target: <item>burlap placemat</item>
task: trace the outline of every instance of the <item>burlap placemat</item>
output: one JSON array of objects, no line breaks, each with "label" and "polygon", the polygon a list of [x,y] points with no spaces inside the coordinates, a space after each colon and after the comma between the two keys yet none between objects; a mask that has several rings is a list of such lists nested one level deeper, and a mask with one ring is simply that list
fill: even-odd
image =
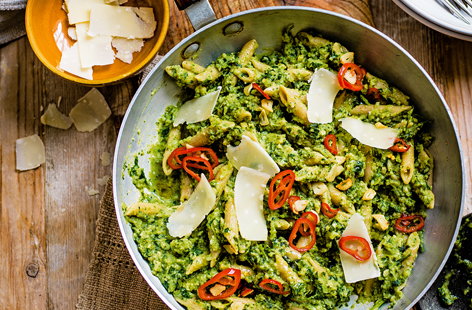
[{"label": "burlap placemat", "polygon": [[165,310],[169,309],[159,298],[140,274],[138,270],[135,266],[127,250],[121,235],[115,213],[112,190],[112,184],[111,181],[107,184],[105,193],[101,201],[96,228],[96,237],[94,245],[92,261],[87,272],[86,279],[83,290],[78,300],[77,309],[122,310],[128,309],[145,310],[149,309],[158,310]]}]

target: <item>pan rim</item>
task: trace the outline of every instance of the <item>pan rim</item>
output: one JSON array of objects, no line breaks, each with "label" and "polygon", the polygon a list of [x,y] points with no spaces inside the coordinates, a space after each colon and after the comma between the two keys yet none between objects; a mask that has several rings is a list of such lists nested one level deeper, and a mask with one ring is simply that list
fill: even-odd
[{"label": "pan rim", "polygon": [[248,10],[226,16],[215,21],[199,29],[181,41],[162,57],[142,82],[132,99],[123,119],[117,139],[114,155],[113,168],[113,195],[115,206],[115,210],[121,234],[132,259],[141,274],[148,284],[165,303],[174,310],[174,307],[168,299],[157,289],[148,276],[139,262],[135,252],[132,251],[131,244],[135,240],[127,238],[124,226],[126,222],[121,220],[121,210],[119,206],[117,181],[121,173],[122,167],[117,167],[119,151],[124,130],[125,125],[132,109],[137,100],[138,96],[142,91],[152,76],[167,58],[174,54],[179,48],[189,42],[197,35],[221,23],[243,16],[261,12],[286,10],[287,11],[307,11],[331,15],[348,21],[358,25],[374,33],[391,44],[407,57],[421,72],[433,88],[440,100],[445,110],[454,131],[455,143],[459,151],[461,184],[460,215],[457,220],[453,236],[446,253],[441,263],[433,276],[427,285],[423,289],[409,304],[408,309],[416,304],[429,289],[439,275],[451,253],[458,233],[461,222],[465,199],[466,184],[465,173],[465,166],[462,147],[460,143],[459,132],[451,111],[438,87],[426,71],[419,63],[416,59],[394,40],[375,28],[365,23],[351,17],[338,13],[322,9],[298,6],[274,6]]}]

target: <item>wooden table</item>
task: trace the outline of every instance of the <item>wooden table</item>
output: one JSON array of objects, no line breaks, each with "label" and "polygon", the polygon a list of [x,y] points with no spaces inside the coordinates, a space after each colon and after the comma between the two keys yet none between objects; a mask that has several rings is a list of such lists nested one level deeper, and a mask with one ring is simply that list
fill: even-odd
[{"label": "wooden table", "polygon": [[[104,152],[113,152],[116,135],[116,129],[137,86],[136,79],[101,89],[113,111],[113,117],[98,129],[90,133],[79,133],[74,128],[66,131],[42,126],[39,121],[42,109],[62,96],[61,111],[69,111],[75,103],[88,89],[63,80],[49,72],[34,55],[25,37],[0,48],[0,162],[1,166],[0,193],[0,309],[73,309],[82,286],[91,256],[99,196],[88,196],[87,187],[104,191],[97,183],[97,179],[111,174],[111,166],[101,166],[100,155]],[[472,172],[468,156],[472,151],[472,126],[467,127],[467,118],[472,118],[472,53],[472,43],[460,41],[430,30],[404,13],[389,0],[371,0],[371,4],[375,25],[402,45],[423,65],[438,85],[450,106],[457,122],[465,156],[469,184],[472,179]],[[15,139],[38,133],[45,143],[47,162],[40,169],[19,173],[15,172]],[[227,2],[214,0],[212,3],[218,16],[265,5],[300,4],[309,6],[309,1],[243,0]],[[167,40],[160,53],[164,53],[180,40],[191,33],[191,27],[184,15],[171,2],[171,25]],[[470,191],[467,195],[466,213],[472,211]]]}]

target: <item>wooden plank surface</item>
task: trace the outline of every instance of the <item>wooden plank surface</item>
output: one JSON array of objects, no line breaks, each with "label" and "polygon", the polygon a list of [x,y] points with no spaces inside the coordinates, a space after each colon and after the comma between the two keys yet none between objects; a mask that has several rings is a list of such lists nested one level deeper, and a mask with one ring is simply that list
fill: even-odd
[{"label": "wooden plank surface", "polygon": [[[86,187],[101,190],[96,179],[111,174],[111,166],[105,167],[100,164],[100,153],[113,151],[116,134],[116,129],[137,86],[136,79],[120,84],[101,89],[113,111],[113,117],[93,133],[79,133],[74,128],[66,131],[42,126],[39,122],[42,107],[62,96],[61,111],[69,112],[75,101],[89,89],[66,81],[55,76],[44,67],[34,55],[26,39],[26,37],[0,48],[0,163],[1,167],[0,184],[0,249],[2,253],[0,260],[0,309],[73,309],[82,285],[91,254],[99,196],[88,196]],[[440,88],[449,104],[457,122],[465,154],[470,154],[472,150],[472,127],[467,127],[467,118],[472,118],[472,103],[470,97],[472,89],[472,59],[466,55],[472,55],[472,44],[444,36],[421,25],[387,0],[371,0],[373,20],[366,9],[366,0],[319,0],[318,4],[324,8],[355,15],[369,24],[373,21],[378,28],[389,35],[406,48],[429,72]],[[37,170],[19,173],[15,171],[14,140],[37,132],[42,138],[46,147],[47,163]],[[218,17],[257,7],[276,5],[299,5],[310,6],[312,0],[252,0],[222,1],[212,0],[212,4]],[[184,12],[179,12],[171,0],[171,26],[161,53],[165,52],[193,31]],[[466,213],[472,212],[470,191],[467,191]],[[472,175],[468,156],[466,156],[467,174],[472,182]]]}]

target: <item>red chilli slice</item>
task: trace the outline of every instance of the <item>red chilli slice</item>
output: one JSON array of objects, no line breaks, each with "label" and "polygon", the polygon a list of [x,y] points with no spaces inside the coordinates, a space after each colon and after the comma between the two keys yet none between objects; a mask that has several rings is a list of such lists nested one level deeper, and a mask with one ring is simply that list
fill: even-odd
[{"label": "red chilli slice", "polygon": [[[292,230],[288,240],[290,247],[300,252],[305,252],[311,249],[315,245],[316,241],[316,226],[314,222],[308,218],[300,217],[295,223]],[[295,241],[300,230],[305,231],[305,228],[302,228],[302,225],[304,225],[308,228],[307,232],[307,236],[311,236],[310,242],[305,246],[301,247],[297,247]],[[302,237],[305,235],[301,233]]]},{"label": "red chilli slice", "polygon": [[[276,294],[283,295],[287,295],[291,293],[289,291],[285,291],[282,284],[279,282],[275,280],[271,279],[263,279],[259,284],[260,287],[265,290]],[[275,285],[275,289],[274,287]]]},{"label": "red chilli slice", "polygon": [[412,145],[408,145],[403,139],[397,138],[394,141],[394,145],[388,149],[395,152],[402,153],[408,151],[411,146]]},{"label": "red chilli slice", "polygon": [[291,190],[295,181],[295,173],[291,170],[286,170],[277,174],[271,181],[269,188],[268,205],[271,210],[275,210],[278,209],[284,205],[290,195]]},{"label": "red chilli slice", "polygon": [[[358,91],[362,90],[363,86],[362,82],[366,73],[365,69],[364,69],[353,63],[345,63],[340,69],[338,73],[338,81],[341,88],[348,89],[354,91]],[[351,84],[346,78],[346,74],[350,74],[351,72],[355,74],[356,80],[354,84]]]},{"label": "red chilli slice", "polygon": [[265,99],[270,100],[271,98],[268,94],[264,92],[260,86],[256,83],[252,83],[252,87],[258,91]]},{"label": "red chilli slice", "polygon": [[[227,268],[214,276],[214,277],[200,286],[197,291],[199,297],[203,300],[214,300],[223,299],[229,297],[235,293],[239,286],[241,279],[241,272],[239,269],[231,268]],[[216,296],[211,293],[211,288],[216,284],[225,286],[225,290],[220,293]]]},{"label": "red chilli slice", "polygon": [[198,181],[201,179],[200,174],[189,168],[192,168],[208,172],[208,181],[210,181],[214,179],[214,174],[213,169],[209,161],[203,158],[199,157],[191,156],[186,156],[182,161],[182,166],[185,171],[191,176]]},{"label": "red chilli slice", "polygon": [[331,134],[328,134],[324,139],[323,143],[325,147],[328,151],[334,155],[336,155],[338,154],[337,145],[337,139],[335,135]]},{"label": "red chilli slice", "polygon": [[339,246],[343,251],[352,256],[357,260],[361,261],[365,261],[369,259],[372,255],[372,251],[370,246],[367,240],[361,237],[355,236],[344,236],[339,241]]},{"label": "red chilli slice", "polygon": [[405,233],[411,233],[420,230],[424,227],[425,222],[423,217],[419,215],[404,215],[396,220],[395,224],[395,228],[399,231]]}]

